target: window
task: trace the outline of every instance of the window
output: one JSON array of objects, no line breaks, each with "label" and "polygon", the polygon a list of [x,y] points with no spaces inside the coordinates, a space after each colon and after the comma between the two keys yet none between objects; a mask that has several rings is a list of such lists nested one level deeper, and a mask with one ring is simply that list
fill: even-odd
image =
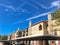
[{"label": "window", "polygon": [[48,28],[48,23],[46,25]]},{"label": "window", "polygon": [[42,30],[42,25],[40,25],[39,28],[39,30]]},{"label": "window", "polygon": [[54,30],[54,35],[57,35],[57,29]]}]

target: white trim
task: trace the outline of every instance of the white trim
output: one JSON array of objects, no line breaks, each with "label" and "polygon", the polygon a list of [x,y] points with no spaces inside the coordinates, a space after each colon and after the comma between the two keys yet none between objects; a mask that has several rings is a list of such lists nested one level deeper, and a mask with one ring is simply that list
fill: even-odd
[{"label": "white trim", "polygon": [[11,40],[23,39],[28,38],[38,37],[47,36],[58,37],[60,38],[60,36],[54,35],[48,35],[50,34],[46,35],[48,34],[44,35],[37,34],[37,35],[26,36],[24,37],[20,37],[12,39]]}]

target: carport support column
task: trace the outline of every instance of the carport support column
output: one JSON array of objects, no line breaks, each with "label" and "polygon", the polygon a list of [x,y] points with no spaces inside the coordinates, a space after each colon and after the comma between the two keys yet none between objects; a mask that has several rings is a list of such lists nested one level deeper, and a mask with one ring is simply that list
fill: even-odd
[{"label": "carport support column", "polygon": [[27,45],[30,45],[30,41],[32,40],[28,40],[27,43]]},{"label": "carport support column", "polygon": [[30,45],[30,41],[31,42],[29,39],[29,45]]},{"label": "carport support column", "polygon": [[48,40],[43,40],[43,45],[49,45]]}]

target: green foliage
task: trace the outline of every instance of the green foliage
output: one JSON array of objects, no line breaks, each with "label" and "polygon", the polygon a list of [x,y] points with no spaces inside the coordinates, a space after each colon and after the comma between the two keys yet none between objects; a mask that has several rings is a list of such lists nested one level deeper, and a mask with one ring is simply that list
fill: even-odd
[{"label": "green foliage", "polygon": [[7,36],[6,35],[2,36],[0,34],[0,40],[7,40]]},{"label": "green foliage", "polygon": [[52,14],[53,19],[55,19],[58,26],[59,24],[60,26],[60,8],[53,13]]}]

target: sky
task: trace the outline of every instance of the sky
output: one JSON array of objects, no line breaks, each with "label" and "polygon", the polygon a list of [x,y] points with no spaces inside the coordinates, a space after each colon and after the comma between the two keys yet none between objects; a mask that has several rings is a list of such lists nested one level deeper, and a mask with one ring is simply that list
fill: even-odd
[{"label": "sky", "polygon": [[47,19],[48,12],[52,13],[53,12],[60,7],[60,0],[0,0],[0,35],[8,35],[17,30],[19,26],[20,30],[24,30],[29,26],[29,22],[31,19],[32,23],[32,24],[36,24],[35,23],[40,21],[43,20],[47,20],[48,18]]}]

